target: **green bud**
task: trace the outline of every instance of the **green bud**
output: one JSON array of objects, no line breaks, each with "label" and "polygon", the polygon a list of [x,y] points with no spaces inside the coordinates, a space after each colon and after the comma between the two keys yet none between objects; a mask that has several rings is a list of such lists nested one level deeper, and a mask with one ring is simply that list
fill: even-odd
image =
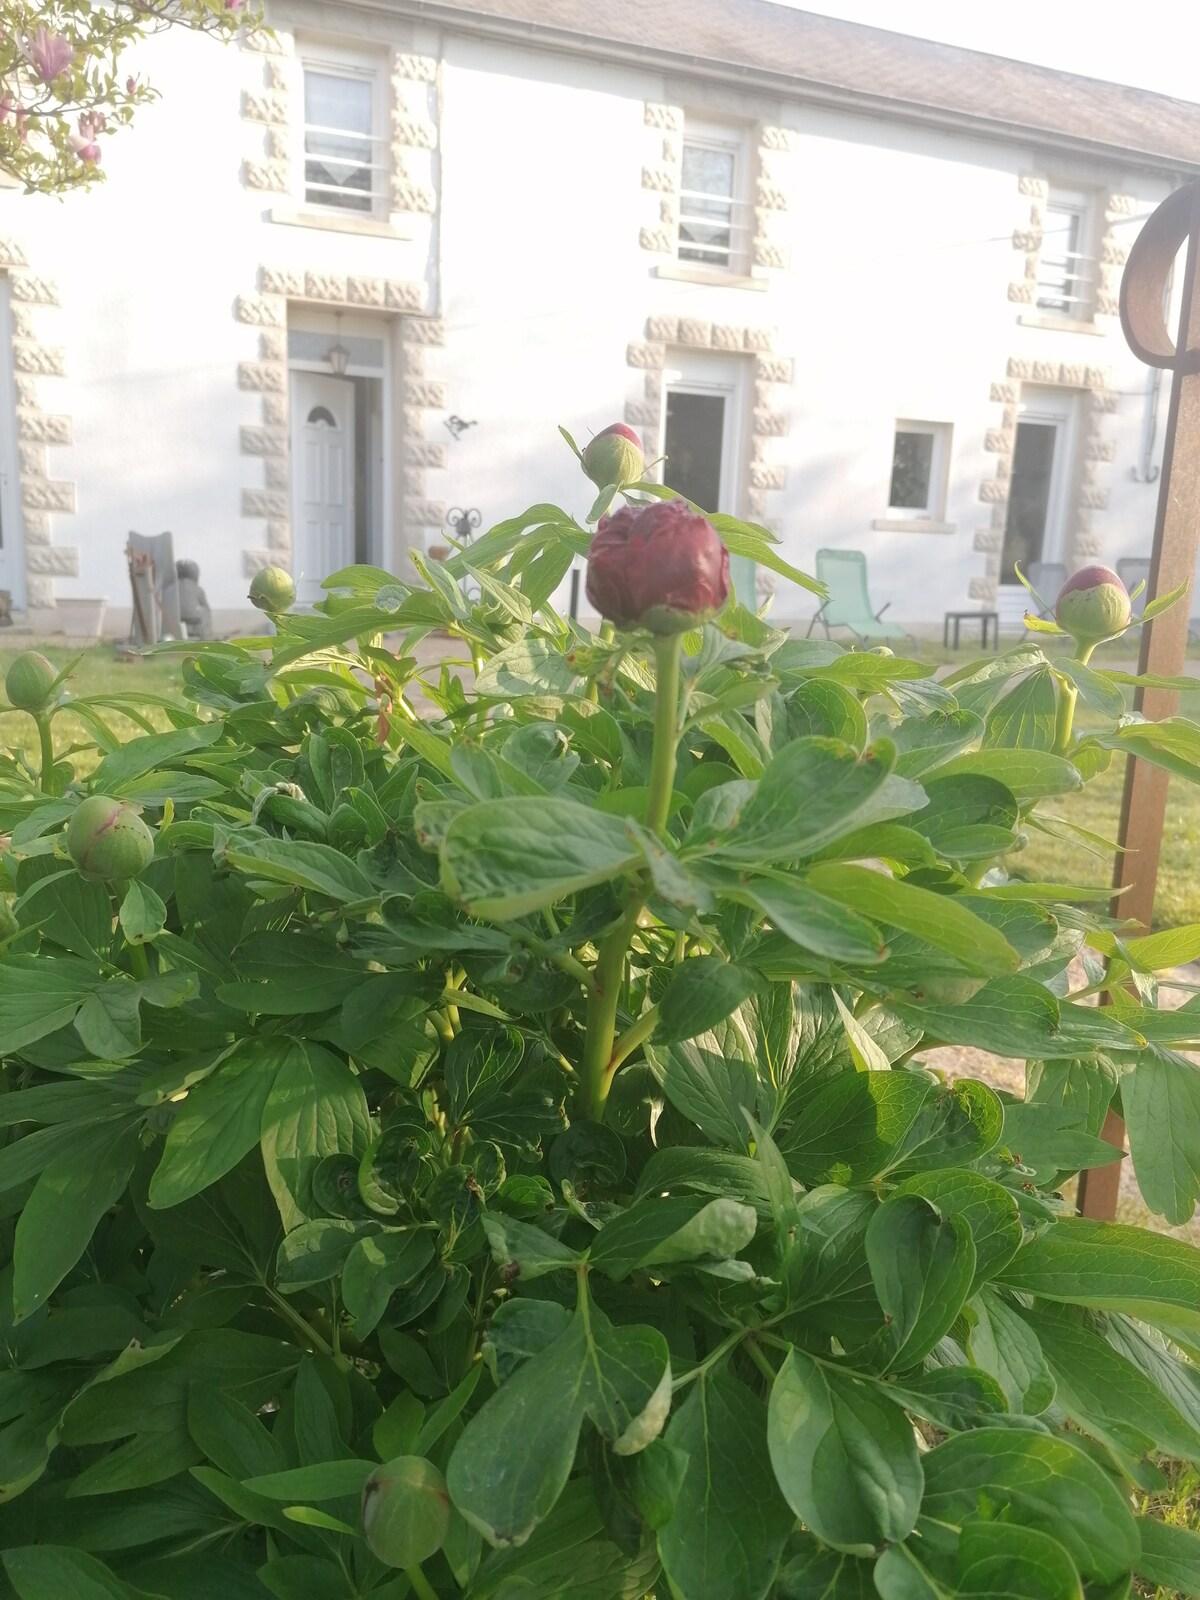
[{"label": "green bud", "polygon": [[400,1456],[374,1470],[363,1489],[362,1519],[366,1543],[374,1555],[386,1565],[398,1568],[415,1567],[439,1551],[449,1528],[450,1504],[444,1478],[436,1466],[422,1456]]},{"label": "green bud", "polygon": [[586,475],[600,489],[614,484],[619,488],[642,481],[645,470],[645,458],[641,441],[635,431],[624,424],[617,423],[604,429],[592,439],[582,453],[582,464]]},{"label": "green bud", "polygon": [[1130,626],[1133,608],[1127,588],[1116,572],[1100,565],[1090,565],[1076,572],[1064,584],[1057,598],[1056,619],[1060,627],[1082,644],[1093,644],[1117,636]]},{"label": "green bud", "polygon": [[129,880],[139,875],[154,857],[154,838],[132,805],[99,795],[86,798],[71,815],[67,830],[67,846],[69,854],[85,877],[99,881],[117,882]]},{"label": "green bud", "polygon": [[8,669],[5,680],[5,688],[9,702],[14,708],[32,713],[44,710],[49,706],[54,685],[58,677],[57,669],[44,655],[35,651],[26,651],[17,656]]},{"label": "green bud", "polygon": [[248,596],[254,606],[272,615],[286,611],[295,601],[296,591],[294,582],[290,574],[280,567],[272,566],[258,571],[251,581]]}]

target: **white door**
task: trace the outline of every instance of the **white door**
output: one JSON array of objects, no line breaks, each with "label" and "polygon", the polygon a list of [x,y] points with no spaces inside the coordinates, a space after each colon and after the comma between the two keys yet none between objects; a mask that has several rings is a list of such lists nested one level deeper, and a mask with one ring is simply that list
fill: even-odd
[{"label": "white door", "polygon": [[298,600],[310,603],[322,597],[321,580],[331,573],[353,563],[355,548],[354,470],[354,387],[348,380],[304,371],[292,372],[293,571],[296,577]]},{"label": "white door", "polygon": [[8,280],[0,277],[0,422],[0,589],[10,592],[14,608],[23,609],[26,601],[22,530],[20,519],[18,455],[15,422],[14,391],[10,364],[12,348]]},{"label": "white door", "polygon": [[[1026,388],[1019,411],[1009,490],[998,605],[1003,629],[1019,628],[1029,600],[1014,571],[1016,563],[1027,576],[1037,563],[1065,565],[1073,496],[1077,395]],[[1051,603],[1055,595],[1043,591],[1056,585],[1043,582],[1042,597]]]},{"label": "white door", "polygon": [[[744,365],[737,357],[687,354],[673,350],[668,355],[663,436],[663,481],[707,512],[740,515],[744,438],[743,415],[745,400]],[[731,575],[738,601],[754,610],[754,563],[736,556],[731,563]]]}]

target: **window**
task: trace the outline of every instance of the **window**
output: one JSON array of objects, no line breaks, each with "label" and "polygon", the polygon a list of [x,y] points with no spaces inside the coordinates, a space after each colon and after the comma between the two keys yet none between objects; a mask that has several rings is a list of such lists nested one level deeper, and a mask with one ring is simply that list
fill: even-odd
[{"label": "window", "polygon": [[304,100],[304,150],[303,195],[307,205],[370,216],[386,211],[385,190],[384,140],[380,131],[382,120],[380,73],[374,62],[321,56],[306,59],[303,68]]},{"label": "window", "polygon": [[1039,264],[1036,304],[1039,310],[1075,320],[1087,320],[1091,317],[1095,259],[1091,253],[1092,209],[1088,196],[1083,193],[1052,188],[1048,198]]},{"label": "window", "polygon": [[682,153],[678,259],[723,271],[739,272],[745,263],[749,208],[746,197],[748,159],[744,137],[737,129],[687,122]]},{"label": "window", "polygon": [[889,498],[889,514],[901,518],[939,520],[944,516],[949,452],[950,428],[948,424],[902,420],[896,424]]}]

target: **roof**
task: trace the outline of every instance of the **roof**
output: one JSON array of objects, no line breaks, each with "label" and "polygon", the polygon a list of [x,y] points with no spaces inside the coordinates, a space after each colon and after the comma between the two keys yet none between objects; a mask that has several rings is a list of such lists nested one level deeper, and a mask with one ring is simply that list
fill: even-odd
[{"label": "roof", "polygon": [[805,99],[1084,152],[1113,154],[1174,172],[1200,170],[1200,104],[793,9],[765,0],[473,0],[382,0],[389,10],[467,29],[704,75],[758,84]]}]

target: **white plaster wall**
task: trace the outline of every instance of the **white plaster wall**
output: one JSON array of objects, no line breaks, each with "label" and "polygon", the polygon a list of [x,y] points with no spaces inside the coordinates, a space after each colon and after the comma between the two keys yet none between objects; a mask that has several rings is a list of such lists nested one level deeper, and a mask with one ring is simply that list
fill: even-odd
[{"label": "white plaster wall", "polygon": [[438,358],[452,410],[477,424],[449,449],[447,499],[480,507],[485,525],[542,501],[557,501],[583,517],[595,495],[557,431],[560,423],[583,445],[593,432],[620,418],[640,376],[625,365],[626,345],[640,337],[647,312],[650,259],[637,246],[645,99],[654,93],[654,80],[577,60],[450,38],[444,60],[442,248],[446,344]]},{"label": "white plaster wall", "polygon": [[[283,200],[244,189],[239,174],[254,133],[239,115],[242,88],[261,83],[261,57],[176,33],[145,48],[145,65],[164,98],[106,146],[107,184],[60,202],[1,195],[33,267],[59,279],[68,373],[53,402],[74,416],[73,444],[51,449],[51,474],[77,484],[77,514],[54,516],[54,542],[80,547],[80,577],[56,580],[57,593],[128,601],[122,548],[126,531],[174,530],[177,554],[197,558],[213,606],[236,613],[245,591],[242,549],[265,543],[264,524],[241,516],[241,490],[262,485],[262,463],[239,453],[239,426],[261,421],[260,397],[238,389],[237,364],[258,359],[259,330],[235,319],[236,298],[256,293],[259,263],[425,282],[428,313],[445,321],[445,344],[425,351],[425,376],[445,387],[446,409],[476,423],[457,443],[427,411],[426,438],[446,446],[447,470],[430,474],[438,500],[480,508],[485,526],[539,501],[556,500],[583,516],[591,493],[555,429],[562,422],[582,441],[642,397],[642,373],[626,364],[626,346],[645,339],[649,315],[679,315],[774,328],[774,352],[795,359],[788,436],[770,441],[770,460],[787,468],[786,488],[766,495],[766,520],[780,532],[788,558],[809,570],[823,543],[866,550],[874,598],[902,621],[925,625],[962,606],[985,561],[973,539],[992,519],[979,487],[996,469],[982,443],[1002,414],[989,392],[1014,356],[1111,367],[1118,405],[1110,420],[1109,506],[1092,517],[1104,560],[1148,551],[1155,489],[1131,479],[1141,440],[1144,373],[1125,348],[1115,318],[1101,318],[1102,337],[1021,327],[1007,287],[1022,269],[1011,238],[1022,212],[1017,175],[1047,170],[1038,152],[801,107],[762,104],[761,118],[796,130],[795,191],[779,234],[791,247],[791,267],[771,273],[768,291],[689,284],[654,275],[661,258],[640,249],[646,101],[680,103],[679,86],[661,76],[531,49],[411,30],[395,46],[440,55],[440,207],[434,220],[419,219],[407,239],[368,238],[275,225],[266,214]],[[947,535],[872,530],[886,511],[893,428],[898,416],[953,422]],[[1167,191],[1164,180],[1123,172],[1114,164],[1089,169],[1097,189],[1132,194],[1147,211]],[[804,624],[814,602],[783,585],[775,614]]]},{"label": "white plaster wall", "polygon": [[115,604],[129,604],[123,549],[126,532],[175,532],[177,553],[199,559],[209,594],[218,604],[233,604],[241,587],[237,423],[251,420],[250,398],[236,388],[236,363],[245,353],[247,331],[232,320],[232,300],[252,269],[254,207],[237,182],[242,132],[239,116],[239,56],[208,41],[173,34],[147,44],[137,62],[162,91],[163,101],[140,112],[135,128],[103,142],[108,180],[92,192],[53,200],[7,193],[2,200],[32,266],[58,280],[61,304],[54,336],[66,348],[67,382],[54,384],[53,404],[73,417],[73,443],[51,449],[51,471],[76,485],[77,513],[52,518],[54,542],[80,548],[80,576],[55,581],[59,595],[104,596]]}]

